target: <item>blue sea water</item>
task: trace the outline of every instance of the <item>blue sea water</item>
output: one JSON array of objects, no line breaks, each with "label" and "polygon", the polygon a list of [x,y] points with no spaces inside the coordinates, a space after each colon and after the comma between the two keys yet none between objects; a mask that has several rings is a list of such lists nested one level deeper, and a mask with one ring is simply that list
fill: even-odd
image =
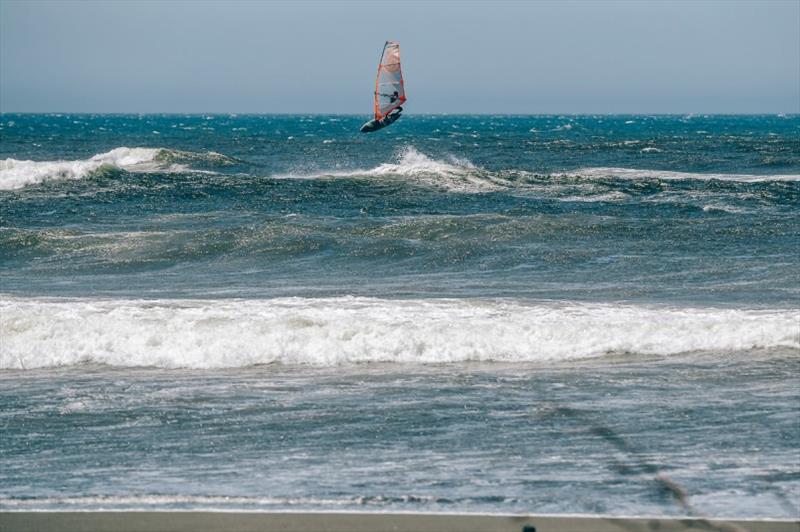
[{"label": "blue sea water", "polygon": [[800,116],[408,116],[376,134],[358,134],[363,117],[315,115],[120,115],[2,114],[0,129],[0,509],[180,508],[327,509],[797,517],[800,491]]}]

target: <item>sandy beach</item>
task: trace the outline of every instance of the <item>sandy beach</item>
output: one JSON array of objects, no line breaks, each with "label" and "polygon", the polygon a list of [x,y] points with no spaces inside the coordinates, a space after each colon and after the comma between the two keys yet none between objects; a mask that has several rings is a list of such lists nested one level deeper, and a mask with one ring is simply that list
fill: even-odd
[{"label": "sandy beach", "polygon": [[149,531],[154,532],[197,532],[221,530],[243,532],[268,531],[385,532],[418,532],[427,531],[450,532],[560,532],[677,531],[708,530],[726,532],[797,532],[800,528],[800,522],[780,520],[741,520],[729,521],[686,518],[606,517],[531,515],[494,515],[395,513],[225,512],[101,512],[0,512],[0,530],[23,532],[45,530],[58,530],[64,532],[112,531],[119,532]]}]

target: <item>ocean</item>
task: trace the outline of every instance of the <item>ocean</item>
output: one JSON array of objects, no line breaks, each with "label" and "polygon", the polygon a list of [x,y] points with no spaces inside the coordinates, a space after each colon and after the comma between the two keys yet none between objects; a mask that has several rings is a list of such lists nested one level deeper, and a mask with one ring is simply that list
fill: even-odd
[{"label": "ocean", "polygon": [[798,518],[800,485],[800,116],[615,115],[575,116],[406,115],[386,130],[367,135],[357,132],[366,117],[338,115],[131,115],[1,114],[0,119],[0,510],[166,509],[407,511]]}]

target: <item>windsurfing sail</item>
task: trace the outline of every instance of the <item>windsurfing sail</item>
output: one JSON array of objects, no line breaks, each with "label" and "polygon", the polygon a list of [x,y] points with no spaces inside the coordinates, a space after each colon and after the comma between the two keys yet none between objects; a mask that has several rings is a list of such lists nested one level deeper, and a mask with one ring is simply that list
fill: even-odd
[{"label": "windsurfing sail", "polygon": [[375,92],[374,107],[375,119],[380,120],[384,118],[395,109],[401,106],[406,100],[404,85],[401,68],[399,44],[391,41],[386,41],[378,68]]}]

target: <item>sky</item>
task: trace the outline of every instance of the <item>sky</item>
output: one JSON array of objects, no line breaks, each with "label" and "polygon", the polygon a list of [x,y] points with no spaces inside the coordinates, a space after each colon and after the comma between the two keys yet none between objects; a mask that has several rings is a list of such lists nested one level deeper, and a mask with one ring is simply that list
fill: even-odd
[{"label": "sky", "polygon": [[118,1],[72,1],[0,0],[0,112],[260,113],[371,113],[376,67],[385,39],[400,42],[408,100],[407,113],[800,113],[800,0],[634,1],[403,2]]}]

